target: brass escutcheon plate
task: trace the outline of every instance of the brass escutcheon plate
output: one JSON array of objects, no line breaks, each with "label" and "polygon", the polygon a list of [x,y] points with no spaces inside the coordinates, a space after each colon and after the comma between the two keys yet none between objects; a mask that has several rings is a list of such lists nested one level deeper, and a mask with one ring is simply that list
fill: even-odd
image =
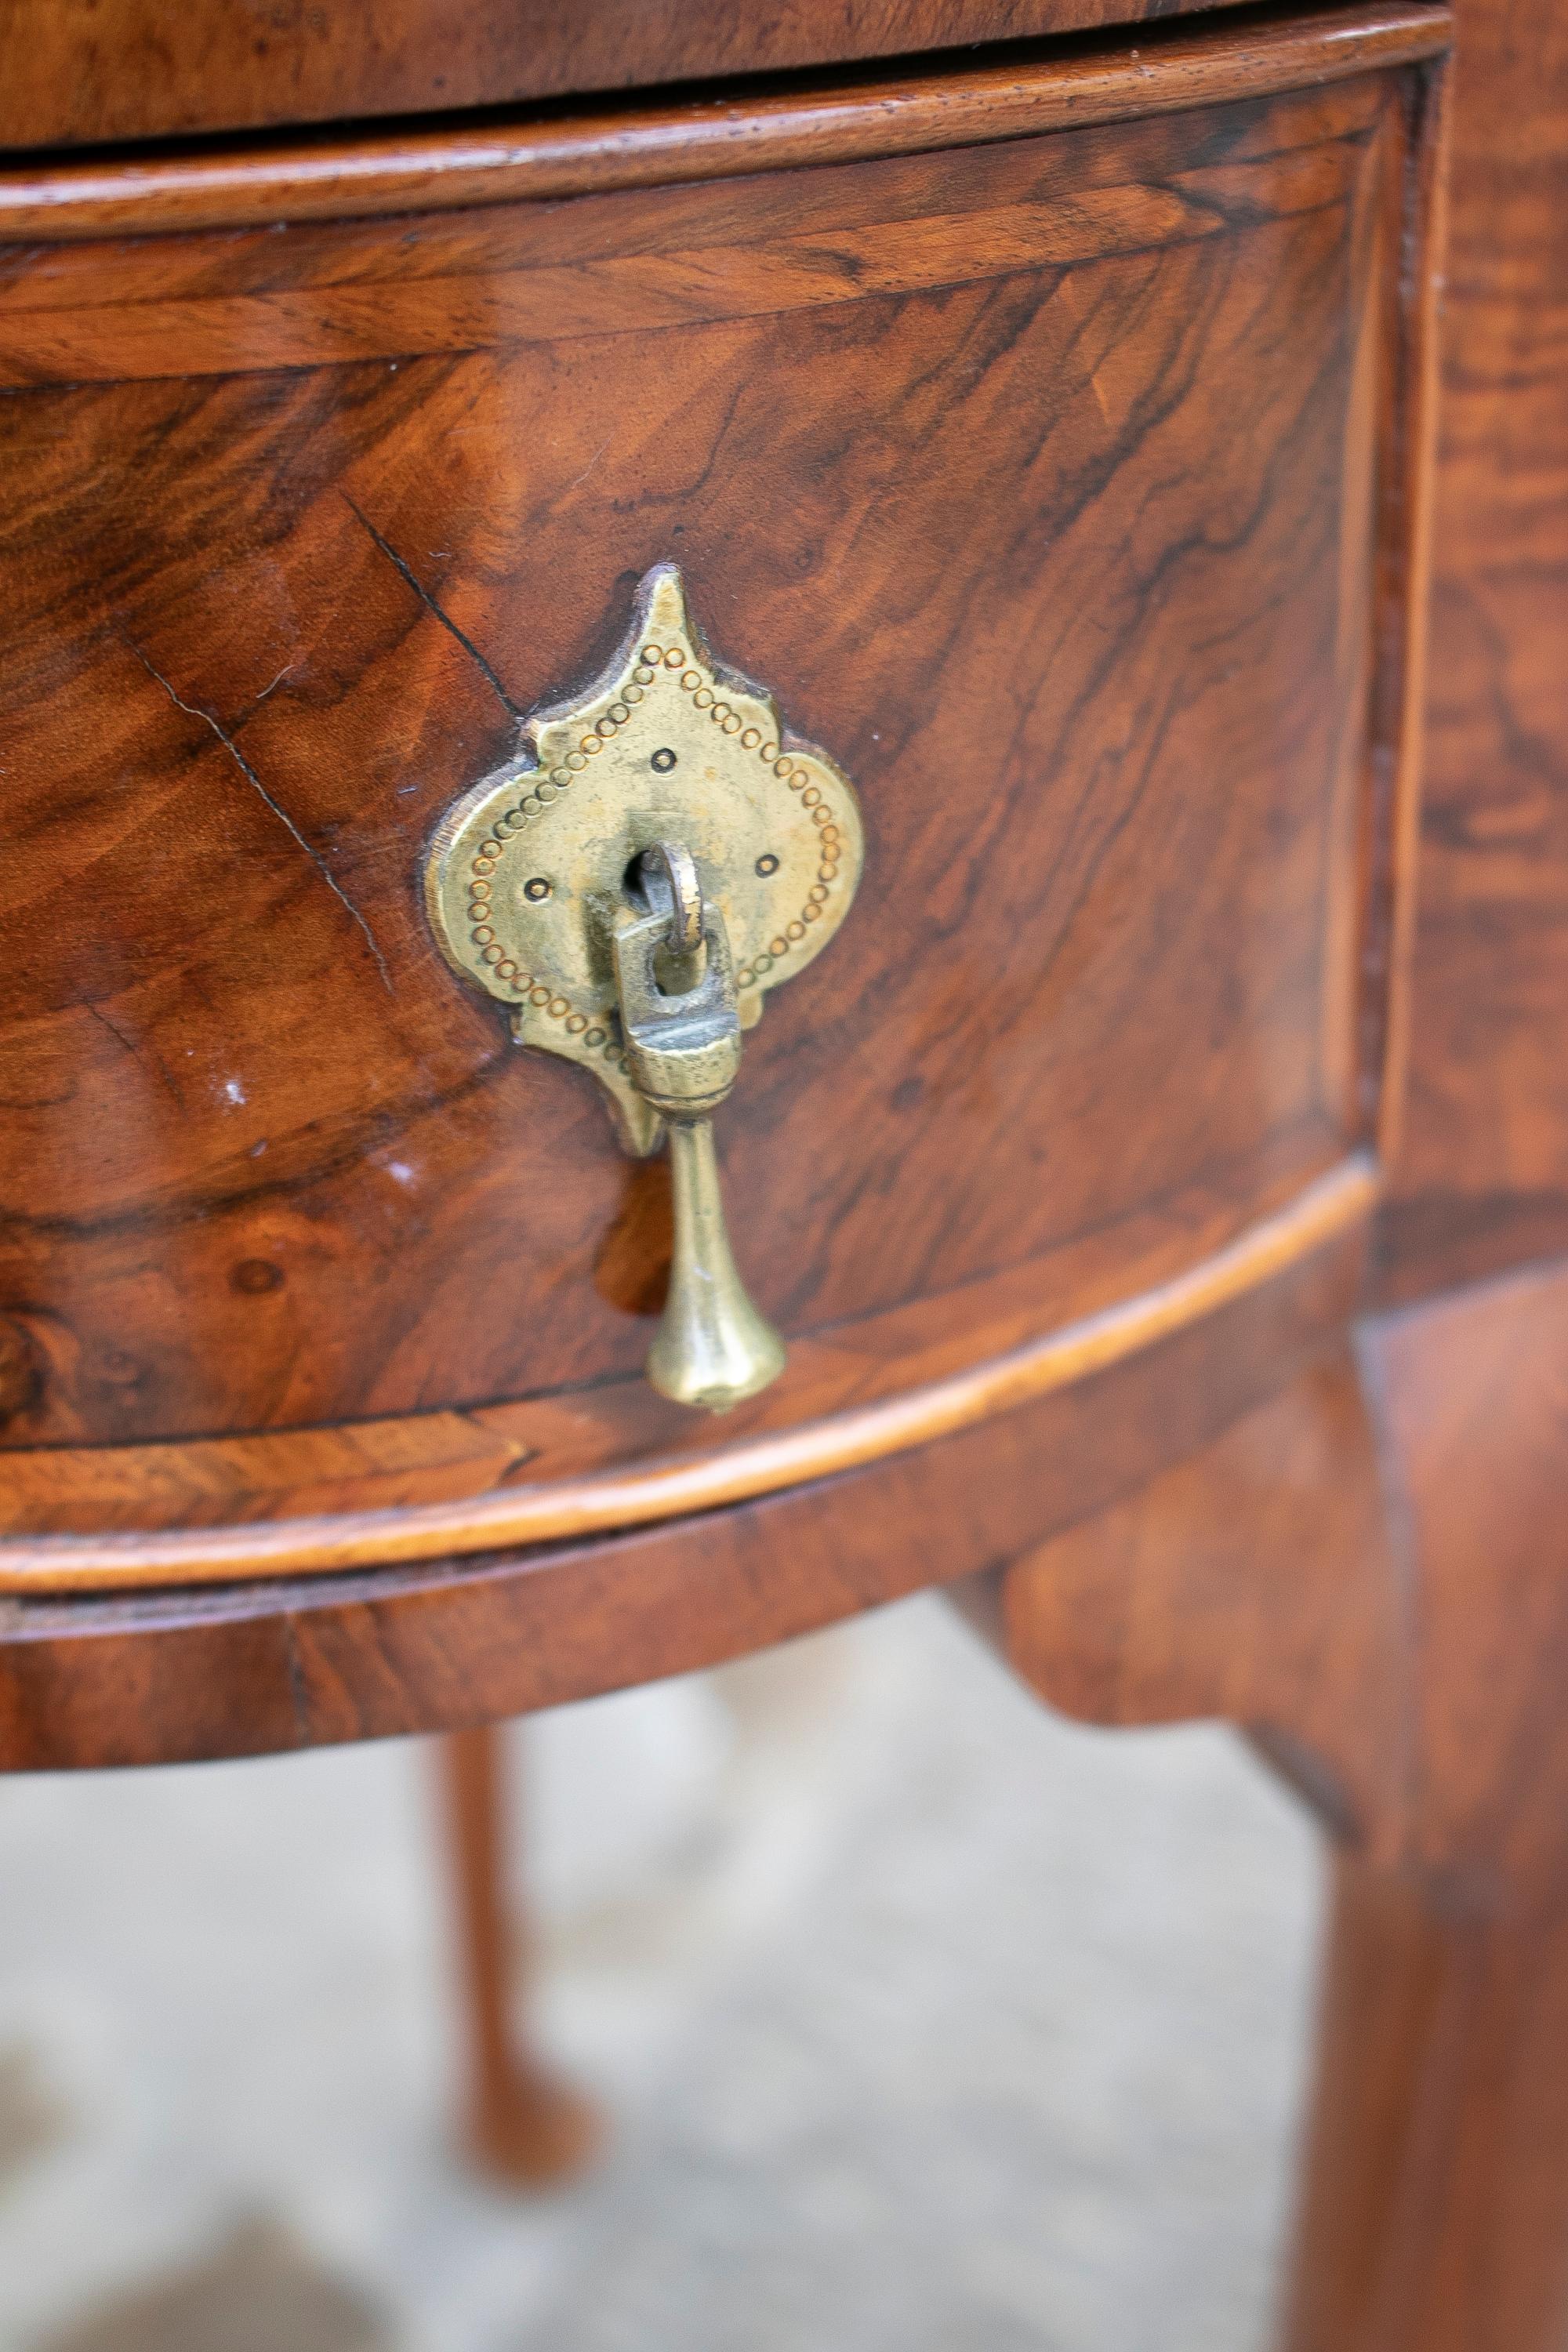
[{"label": "brass escutcheon plate", "polygon": [[668,837],[682,841],[695,860],[705,898],[718,904],[728,929],[744,1027],[760,1018],[764,994],[803,969],[832,938],[851,904],[863,866],[863,831],[854,788],[825,754],[789,737],[766,691],[719,667],[689,614],[679,571],[663,563],[644,578],[625,648],[605,674],[577,695],[527,719],[520,757],[479,783],[450,809],[433,839],[426,870],[426,902],[437,939],[454,970],[510,1007],[515,1038],[588,1066],[612,1094],[628,1149],[645,1154],[658,1144],[662,1121],[632,1086],[620,1032],[611,942],[629,870],[644,850]]}]

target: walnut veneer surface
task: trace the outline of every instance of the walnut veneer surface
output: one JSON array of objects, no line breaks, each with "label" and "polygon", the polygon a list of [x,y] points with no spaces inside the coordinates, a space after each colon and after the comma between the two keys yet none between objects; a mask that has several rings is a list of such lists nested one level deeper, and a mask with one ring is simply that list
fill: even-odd
[{"label": "walnut veneer surface", "polygon": [[[1568,39],[1551,0],[1460,0],[1454,77],[1447,11],[1419,5],[1213,17],[784,86],[110,156],[16,158],[0,173],[0,540],[5,554],[0,1120],[0,1761],[16,1768],[151,1762],[465,1725],[729,1655],[943,1580],[1024,1676],[1101,1723],[1220,1716],[1247,1728],[1336,1838],[1339,1900],[1285,2342],[1292,2352],[1561,2352],[1568,2319],[1568,790],[1562,660],[1568,467]],[[669,1245],[661,1167],[626,1163],[584,1078],[519,1053],[435,957],[416,889],[429,825],[512,742],[518,717],[609,650],[639,572],[672,556],[719,639],[858,779],[871,846],[862,898],[829,954],[767,1012],[723,1130],[742,1258],[793,1342],[786,1381],[722,1425],[686,1422],[635,1374]],[[150,11],[11,10],[13,139],[76,140],[499,99],[1084,27],[1099,8],[787,9],[752,18],[643,11],[634,56],[617,7],[463,16],[434,82],[433,14],[181,17],[160,79],[142,70]],[[1434,307],[1448,190],[1455,217],[1441,395],[1433,410]]]},{"label": "walnut veneer surface", "polygon": [[1167,17],[1215,0],[594,0],[569,9],[549,0],[467,5],[464,0],[351,0],[327,9],[287,0],[187,0],[176,9],[158,0],[0,0],[0,147],[31,148],[480,107],[562,95],[833,64]]},{"label": "walnut veneer surface", "polygon": [[750,183],[458,215],[399,235],[353,226],[115,256],[111,282],[88,246],[10,274],[0,312],[0,373],[28,387],[3,419],[10,641],[5,750],[20,854],[7,887],[20,929],[1,1065],[9,1189],[39,1184],[37,1223],[7,1235],[11,1297],[28,1299],[45,1377],[5,1442],[181,1437],[476,1402],[634,1373],[645,1334],[601,1271],[627,1180],[596,1092],[563,1066],[511,1049],[500,1019],[431,955],[416,866],[437,817],[626,626],[627,583],[673,546],[715,637],[864,782],[871,872],[849,935],[768,1010],[722,1136],[760,1297],[795,1332],[889,1315],[932,1293],[1028,1288],[1037,1314],[1073,1307],[1050,1259],[1184,1192],[1255,1207],[1267,1187],[1316,1173],[1362,1131],[1351,1022],[1372,548],[1366,412],[1386,92],[1377,80],[1271,107]]},{"label": "walnut veneer surface", "polygon": [[[996,145],[412,219],[16,249],[0,288],[12,647],[3,721],[19,841],[1,1081],[9,1105],[5,1300],[29,1360],[4,1434],[9,1528],[79,1533],[428,1500],[726,1444],[919,1388],[1181,1277],[1337,1180],[1351,1214],[1384,1097],[1418,352],[1402,241],[1420,228],[1421,68],[1388,71],[1390,39],[1428,55],[1442,21],[1414,8],[1363,16],[1369,69],[1327,87]],[[629,582],[674,551],[717,635],[864,784],[871,871],[849,934],[768,1013],[723,1129],[747,1269],[795,1344],[786,1381],[716,1434],[649,1395],[637,1371],[665,1250],[661,1168],[628,1169],[594,1090],[563,1065],[521,1054],[433,954],[416,884],[424,839],[443,809],[624,626]]]},{"label": "walnut veneer surface", "polygon": [[1387,1241],[1390,1288],[1403,1297],[1568,1250],[1568,16],[1544,0],[1510,8],[1483,0],[1460,15],[1453,224],[1447,273],[1445,379],[1434,518],[1436,557],[1409,1111]]}]

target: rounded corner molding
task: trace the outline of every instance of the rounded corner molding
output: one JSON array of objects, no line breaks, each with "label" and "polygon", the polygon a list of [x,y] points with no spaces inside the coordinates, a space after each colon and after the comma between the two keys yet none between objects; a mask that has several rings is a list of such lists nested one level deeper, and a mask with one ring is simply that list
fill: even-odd
[{"label": "rounded corner molding", "polygon": [[573,110],[553,120],[529,114],[514,121],[276,142],[240,136],[190,153],[46,163],[24,158],[0,175],[0,238],[47,243],[329,221],[539,201],[833,163],[868,161],[1006,141],[1306,89],[1363,74],[1431,62],[1452,46],[1455,11],[1445,0],[1359,0],[1268,24],[1230,25],[1222,16],[1141,24],[1132,41],[1121,30],[1079,55],[1048,55],[867,80],[864,68],[823,79],[818,87],[696,103],[658,100],[629,115]]},{"label": "rounded corner molding", "polygon": [[1083,1381],[1165,1339],[1367,1228],[1383,1188],[1378,1162],[1364,1150],[1347,1157],[1219,1250],[1159,1285],[984,1361],[889,1400],[700,1454],[661,1458],[535,1487],[519,1486],[447,1502],[150,1534],[14,1538],[0,1541],[0,1594],[44,1599],[142,1589],[234,1584],[415,1566],[602,1537],[760,1498],[907,1453]]}]

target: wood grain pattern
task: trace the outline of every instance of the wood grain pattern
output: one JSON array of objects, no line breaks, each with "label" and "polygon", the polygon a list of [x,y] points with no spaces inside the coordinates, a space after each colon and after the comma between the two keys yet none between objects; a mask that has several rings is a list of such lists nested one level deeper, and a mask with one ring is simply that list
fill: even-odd
[{"label": "wood grain pattern", "polygon": [[1394,1542],[1387,1523],[1375,1431],[1348,1345],[1233,1424],[1215,1442],[1103,1512],[1057,1537],[965,1598],[1023,1678],[1059,1710],[1109,1727],[1219,1717],[1243,1727],[1343,1837],[1388,1858],[1406,1840],[1411,1683]]},{"label": "wood grain pattern", "polygon": [[[489,1493],[440,1504],[405,1501],[401,1507],[216,1527],[188,1534],[57,1536],[29,1542],[16,1535],[0,1549],[0,1591],[234,1580],[465,1555],[668,1520],[837,1475],[933,1443],[1093,1376],[1258,1288],[1368,1223],[1377,1187],[1369,1162],[1358,1158],[1324,1178],[1279,1214],[1246,1233],[1216,1256],[1062,1331],[1027,1341],[1008,1356],[972,1366],[926,1388],[903,1386],[883,1403],[847,1405],[829,1418],[672,1460],[655,1457],[632,1469],[574,1482],[556,1475],[530,1487],[499,1475]],[[166,1508],[168,1486],[141,1462],[120,1468]]]},{"label": "wood grain pattern", "polygon": [[1289,2347],[1303,2352],[1556,2352],[1568,2301],[1568,1743],[1562,1694],[1568,1665],[1568,1549],[1561,1496],[1568,1429],[1568,1264],[1560,1263],[1387,1318],[1369,1338],[1367,1354],[1394,1484],[1392,1526],[1403,1540],[1413,1801],[1411,1833],[1396,1864],[1344,1868]]},{"label": "wood grain pattern", "polygon": [[1568,1543],[1560,1500],[1568,1429],[1568,1262],[1365,1324],[1357,1374],[1345,1358],[1313,1371],[1133,1496],[986,1580],[976,1596],[1014,1662],[1056,1704],[1112,1725],[1215,1714],[1245,1725],[1323,1814],[1344,1848],[1300,2246],[1286,2335],[1291,2352],[1555,2352],[1568,2281],[1568,1739],[1560,1696],[1568,1659]]},{"label": "wood grain pattern", "polygon": [[1363,1076],[1381,1159],[1387,1165],[1400,1151],[1407,1093],[1413,992],[1411,968],[1418,887],[1432,556],[1431,531],[1438,402],[1441,262],[1446,250],[1451,76],[1442,69],[1408,78],[1404,93],[1408,114],[1404,186],[1387,186],[1387,238],[1403,260],[1384,289],[1386,337],[1398,357],[1384,373],[1382,526],[1373,627],[1385,652],[1371,677],[1373,739],[1390,746],[1387,759],[1374,763],[1363,843],[1373,901],[1385,906],[1385,919],[1369,928],[1361,997]]},{"label": "wood grain pattern", "polygon": [[1568,730],[1564,689],[1564,614],[1568,610],[1568,277],[1563,224],[1568,217],[1568,19],[1550,0],[1473,0],[1463,15],[1457,94],[1442,438],[1435,521],[1436,555],[1409,1112],[1387,1242],[1384,1296],[1409,1297],[1568,1246]]},{"label": "wood grain pattern", "polygon": [[[1202,1271],[1237,1242],[1234,1199],[1213,1184],[1185,1190],[1137,1220],[1085,1237],[1042,1266],[1023,1266],[965,1286],[958,1302],[942,1293],[795,1340],[784,1382],[718,1421],[668,1404],[635,1373],[560,1394],[382,1419],[140,1445],[62,1445],[10,1452],[0,1484],[6,1534],[198,1526],[465,1498],[511,1486],[575,1478],[629,1459],[727,1452],[763,1435],[929,1389],[1039,1342],[1056,1347],[1071,1328],[1121,1307],[1136,1318],[1145,1297]],[[668,1163],[663,1158],[626,1167],[626,1201],[595,1264],[595,1283],[619,1312],[651,1317],[662,1305],[669,1219],[642,1216],[637,1204],[666,1196]],[[1296,1202],[1295,1171],[1281,1171],[1259,1204],[1266,1229]],[[32,1402],[36,1380],[17,1383],[13,1411]]]},{"label": "wood grain pattern", "polygon": [[[22,388],[346,366],[354,362],[529,351],[822,309],[986,283],[1045,268],[1095,268],[1121,255],[1236,239],[1249,228],[1344,206],[1385,93],[1374,78],[1329,100],[1303,99],[1277,115],[1242,107],[1114,131],[738,182],[593,197],[555,210],[525,204],[425,215],[395,238],[376,220],[291,228],[285,238],[211,235],[46,251],[20,247],[0,282],[0,383]],[[446,421],[437,409],[424,429],[437,436]]]},{"label": "wood grain pattern", "polygon": [[[12,1451],[0,1484],[6,1536],[174,1529],[465,1501],[507,1489],[578,1481],[619,1464],[715,1457],[696,1469],[710,1502],[725,1498],[732,1458],[773,1435],[907,1399],[906,1426],[921,1414],[920,1392],[984,1394],[988,1367],[1026,1351],[1040,1368],[1074,1361],[1074,1329],[1108,1318],[1131,1336],[1164,1311],[1170,1292],[1201,1300],[1207,1282],[1238,1254],[1260,1274],[1268,1261],[1236,1234],[1234,1201],[1213,1184],[1163,1201],[1146,1216],[1085,1237],[1044,1267],[1023,1267],[965,1287],[960,1302],[942,1294],[795,1341],[784,1381],[717,1422],[668,1404],[637,1373],[557,1395],[375,1420],[140,1445],[64,1445]],[[626,1313],[656,1314],[662,1303],[668,1223],[635,1214],[613,1226],[595,1272],[603,1290],[606,1257],[613,1266],[611,1302]],[[1303,1201],[1289,1172],[1260,1202],[1262,1235],[1309,1232],[1326,1198],[1357,1219],[1355,1166],[1315,1181]],[[668,1163],[663,1158],[627,1169],[629,1200],[660,1198]],[[18,1388],[16,1410],[32,1400],[32,1383]]]},{"label": "wood grain pattern", "polygon": [[1279,17],[1252,16],[1192,30],[1179,25],[1100,48],[1008,52],[984,65],[925,64],[917,73],[655,107],[482,125],[445,126],[295,142],[123,156],[100,163],[0,169],[0,239],[72,238],[258,225],[530,200],[984,143],[1310,87],[1438,56],[1451,37],[1447,9],[1387,0]]},{"label": "wood grain pattern", "polygon": [[1304,2207],[1285,2339],[1291,2352],[1557,2352],[1568,2286],[1568,1754],[1561,1691],[1568,1657],[1568,1542],[1560,1500],[1568,1427],[1568,1261],[1365,1325],[1356,1372],[1345,1356],[1328,1361],[1110,1510],[1058,1536],[969,1596],[1028,1679],[1056,1703],[1108,1724],[1219,1715],[1249,1728],[1338,1835],[1343,1853]]},{"label": "wood grain pattern", "polygon": [[1558,2352],[1568,2285],[1568,2177],[1563,2119],[1568,2101],[1568,1945],[1561,1900],[1477,1900],[1472,1888],[1365,1864],[1349,1851],[1338,1855],[1329,1972],[1321,2009],[1319,2080],[1307,2149],[1307,2192],[1292,2270],[1283,2352]]},{"label": "wood grain pattern", "polygon": [[[1243,1725],[1330,1824],[1342,1856],[1289,2352],[1558,2352],[1568,2300],[1567,1261],[1346,1331],[1362,1287],[1372,1143],[1402,1150],[1388,1296],[1568,1243],[1559,629],[1568,47],[1543,0],[1467,0],[1426,904],[1412,993],[1403,996],[1418,662],[1426,275],[1438,77],[1395,71],[1267,100],[1308,58],[1427,56],[1441,12],[1170,34],[1156,109],[1253,89],[1248,101],[1016,143],[1050,111],[1129,104],[1131,54],[960,67],[942,79],[685,112],[0,179],[13,228],[55,237],[0,255],[7,923],[0,929],[0,1369],[12,1526],[142,1527],[76,1559],[140,1578],[216,1555],[256,1582],[0,1600],[0,1768],[147,1763],[464,1725],[710,1662],[948,1578],[1039,1689],[1104,1723],[1214,1714]],[[516,715],[604,651],[626,583],[673,551],[723,639],[866,783],[880,901],[766,1024],[730,1134],[749,1272],[798,1338],[792,1382],[721,1441],[676,1435],[628,1378],[664,1246],[657,1171],[626,1171],[572,1075],[523,1062],[435,967],[411,887],[426,825],[510,740]],[[761,19],[643,8],[634,57],[617,8],[455,20],[393,0],[323,18],[190,11],[152,75],[144,0],[11,0],[0,47],[37,137],[460,102],[669,72],[778,63],[1098,18],[1102,0],[786,5]],[[487,1747],[459,1763],[483,2046],[502,2081]],[[416,217],[244,227],[289,187],[301,210],[426,201]],[[689,1516],[518,1553],[496,1546],[667,1507]],[[710,184],[615,189],[668,177],[680,125]],[[294,1581],[306,1507],[342,1513]],[[743,142],[806,171],[730,179]]]},{"label": "wood grain pattern", "polygon": [[0,148],[129,141],[184,133],[428,112],[842,62],[1161,18],[1197,5],[1197,0],[780,0],[765,7],[705,0],[603,0],[572,10],[547,0],[459,5],[458,0],[340,0],[329,10],[293,0],[190,0],[175,10],[157,0],[2,0],[0,19]]},{"label": "wood grain pattern", "polygon": [[456,1564],[387,1568],[329,1578],[93,1595],[30,1594],[0,1601],[0,1769],[67,1769],[285,1748],[474,1724],[716,1662],[1010,1557],[1109,1503],[1208,1440],[1340,1339],[1363,1275],[1364,1249],[1350,1234],[1177,1332],[1088,1380],[913,1451],[742,1506],[597,1540]]},{"label": "wood grain pattern", "polygon": [[5,404],[7,764],[16,793],[0,1008],[0,1179],[10,1211],[0,1295],[42,1370],[5,1444],[135,1443],[482,1405],[629,1375],[644,1334],[593,1275],[621,1212],[624,1173],[600,1106],[572,1072],[520,1055],[432,957],[412,882],[426,828],[511,741],[516,710],[575,676],[621,626],[626,582],[673,549],[718,636],[864,784],[874,860],[852,931],[768,1013],[723,1137],[746,1268],[769,1312],[805,1338],[944,1295],[973,1360],[992,1282],[1025,1269],[1037,1331],[1070,1316],[1086,1238],[1128,1233],[1170,1266],[1194,1200],[1228,1201],[1229,1232],[1334,1165],[1367,1133],[1355,992],[1370,927],[1359,846],[1369,771],[1389,750],[1365,732],[1387,368],[1388,189],[1406,184],[1403,81],[1375,76],[1319,93],[993,148],[414,221],[16,254],[0,302],[0,362],[28,387]]}]

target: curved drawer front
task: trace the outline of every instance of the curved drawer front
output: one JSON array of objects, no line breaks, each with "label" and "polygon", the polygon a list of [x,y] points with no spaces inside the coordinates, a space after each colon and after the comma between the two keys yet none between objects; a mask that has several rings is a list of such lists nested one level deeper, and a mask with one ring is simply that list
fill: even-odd
[{"label": "curved drawer front", "polygon": [[722,0],[598,0],[573,9],[554,0],[509,0],[505,7],[467,5],[467,0],[340,0],[331,9],[266,6],[258,0],[186,0],[175,10],[160,0],[9,0],[0,27],[0,148],[28,149],[493,106],[527,100],[833,64],[1161,18],[1215,4],[1215,0],[779,0],[763,10]]},{"label": "curved drawer front", "polygon": [[[544,205],[14,251],[0,285],[5,617],[1,757],[8,841],[0,1034],[11,1527],[131,1527],[438,1497],[751,1438],[942,1379],[1176,1278],[1279,1220],[1359,1214],[1381,1083],[1401,655],[1387,616],[1402,589],[1410,367],[1396,267],[1409,205],[1413,70],[1067,134]],[[674,561],[718,643],[860,787],[868,849],[858,903],[834,947],[769,1005],[721,1136],[745,1279],[793,1346],[784,1380],[719,1429],[653,1397],[637,1376],[668,1250],[666,1163],[627,1160],[590,1079],[510,1043],[502,1016],[435,951],[418,880],[441,812],[514,750],[521,714],[564,693],[614,653],[639,577]]]}]

